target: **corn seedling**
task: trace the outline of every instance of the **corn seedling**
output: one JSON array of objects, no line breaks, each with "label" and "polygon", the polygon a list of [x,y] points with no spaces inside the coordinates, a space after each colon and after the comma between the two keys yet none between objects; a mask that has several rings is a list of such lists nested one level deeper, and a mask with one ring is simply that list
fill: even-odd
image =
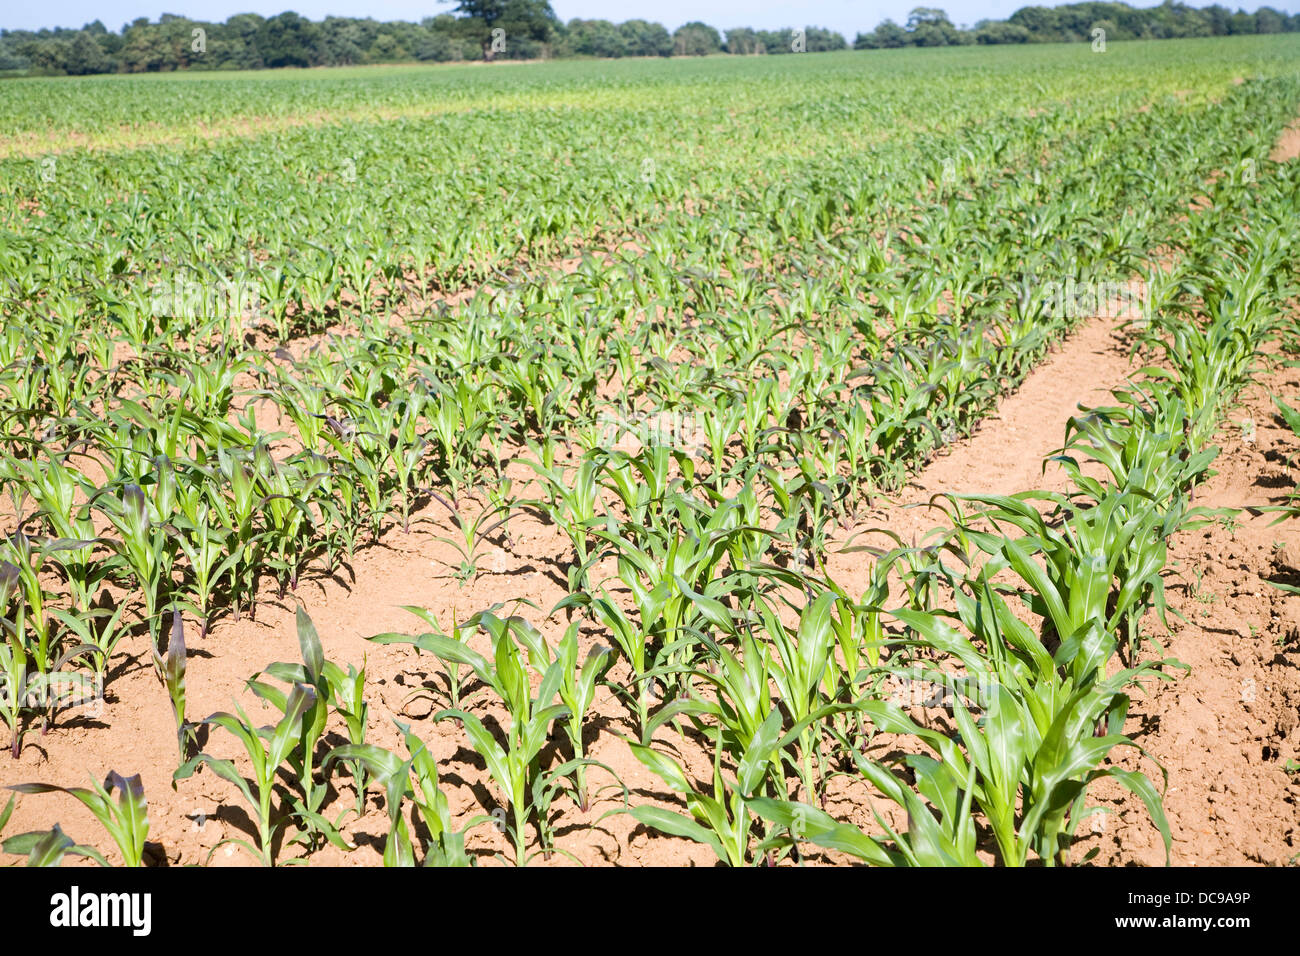
[{"label": "corn seedling", "polygon": [[160,654],[155,662],[158,670],[162,673],[172,706],[177,728],[177,742],[181,763],[185,761],[194,739],[193,730],[186,717],[186,689],[185,678],[187,666],[187,652],[185,643],[183,621],[179,611],[174,611],[165,659]]},{"label": "corn seedling", "polygon": [[[66,788],[49,784],[31,783],[12,785],[9,789],[25,794],[35,794],[59,792],[74,797],[91,811],[113,840],[126,866],[137,867],[141,865],[149,826],[145,796],[140,776],[136,775],[126,778],[111,770],[102,785],[92,782],[92,788]],[[63,842],[56,838],[49,841],[41,852],[48,855]],[[91,856],[103,865],[109,865],[98,853],[82,853]],[[10,849],[10,841],[6,841],[5,852],[22,852],[21,849]],[[113,790],[119,791],[117,802],[112,801]]]},{"label": "corn seedling", "polygon": [[273,866],[275,861],[275,837],[288,817],[274,818],[272,804],[277,774],[294,747],[301,742],[303,721],[317,702],[316,692],[310,685],[300,683],[294,685],[286,697],[280,720],[274,725],[258,729],[237,703],[236,714],[219,712],[200,722],[207,725],[224,728],[241,743],[252,764],[253,776],[251,782],[242,777],[232,761],[218,758],[206,753],[200,753],[177,769],[173,776],[174,782],[190,777],[200,765],[207,765],[220,777],[236,786],[253,811],[257,834],[257,845],[239,838],[230,838],[224,841],[244,847],[266,866]]},{"label": "corn seedling", "polygon": [[[436,763],[419,737],[406,725],[398,723],[408,749],[408,757],[404,760],[391,752],[371,744],[355,743],[343,745],[332,750],[321,766],[326,773],[334,761],[346,762],[364,770],[371,784],[383,789],[390,822],[390,829],[383,856],[385,866],[414,866],[413,841],[410,828],[402,812],[403,805],[408,799],[412,802],[428,835],[424,866],[469,866],[471,862],[464,849],[465,831],[453,831],[447,799],[440,789]],[[466,830],[493,818],[483,815],[470,822]]]},{"label": "corn seedling", "polygon": [[525,656],[521,654],[517,634],[527,648],[529,635],[511,620],[502,620],[485,611],[478,621],[493,639],[493,657],[490,661],[466,646],[457,644],[458,649],[444,648],[443,653],[456,654],[501,700],[510,715],[509,727],[504,728],[505,744],[500,743],[477,716],[460,709],[447,709],[435,714],[435,720],[454,718],[461,722],[474,748],[485,761],[493,779],[505,794],[507,811],[510,815],[507,831],[513,842],[515,863],[522,866],[528,859],[525,827],[534,807],[530,799],[535,782],[542,776],[554,776],[559,770],[543,771],[540,765],[540,751],[550,738],[552,724],[567,717],[569,712],[564,704],[555,702],[562,679],[563,662],[558,659],[550,662],[535,693],[530,686]]},{"label": "corn seedling", "polygon": [[443,505],[451,515],[458,532],[458,537],[438,536],[436,540],[446,543],[455,548],[462,561],[455,571],[456,581],[462,586],[477,575],[481,547],[491,533],[504,526],[509,520],[510,507],[507,503],[491,504],[480,510],[477,516],[471,517],[457,506],[450,503],[435,492],[430,492],[433,498]]}]

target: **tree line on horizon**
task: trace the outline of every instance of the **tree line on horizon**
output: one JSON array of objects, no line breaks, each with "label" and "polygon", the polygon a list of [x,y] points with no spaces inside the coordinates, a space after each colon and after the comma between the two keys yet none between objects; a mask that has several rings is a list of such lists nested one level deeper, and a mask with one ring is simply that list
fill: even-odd
[{"label": "tree line on horizon", "polygon": [[[330,16],[317,23],[290,11],[268,18],[255,14],[239,14],[217,24],[164,13],[156,23],[142,16],[113,33],[97,20],[79,29],[0,30],[0,74],[71,75],[154,72],[187,69],[224,70],[466,60],[782,54],[847,49],[850,45],[841,33],[821,28],[766,30],[738,27],[721,31],[698,20],[669,31],[662,25],[637,18],[620,23],[596,19],[559,20],[547,0],[459,0],[453,11],[413,22]],[[970,27],[954,25],[942,8],[916,7],[902,26],[888,19],[869,32],[857,34],[851,47],[861,50],[979,44],[1089,41],[1097,27],[1104,30],[1107,41],[1300,32],[1300,14],[1289,15],[1266,6],[1252,13],[1215,4],[1201,9],[1167,0],[1158,7],[1136,8],[1120,2],[1081,2],[1056,7],[1030,6],[1019,9],[1006,20],[982,20]]]}]

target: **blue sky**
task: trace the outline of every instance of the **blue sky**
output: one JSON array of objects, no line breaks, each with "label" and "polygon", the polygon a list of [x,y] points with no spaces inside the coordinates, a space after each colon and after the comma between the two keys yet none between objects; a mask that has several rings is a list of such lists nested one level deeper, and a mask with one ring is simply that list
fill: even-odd
[{"label": "blue sky", "polygon": [[[887,16],[903,23],[910,8],[919,5],[940,6],[956,24],[971,24],[982,18],[1004,18],[1032,0],[885,0],[867,5],[858,0],[551,0],[559,18],[602,18],[619,21],[637,17],[660,22],[672,29],[688,20],[702,20],[720,28],[745,25],[761,28],[814,25],[836,29],[851,39],[856,32],[869,30]],[[381,20],[415,20],[452,9],[453,4],[427,0],[45,0],[39,3],[5,0],[0,11],[0,29],[32,29],[57,26],[76,27],[99,18],[112,31],[138,16],[147,16],[154,21],[163,12],[219,22],[238,12],[255,12],[270,16],[289,8],[316,21],[327,15],[368,16]],[[1276,0],[1271,5],[1288,13],[1300,11],[1300,0]],[[1190,0],[1196,6],[1208,5],[1212,0]],[[1250,11],[1265,3],[1260,0],[1249,4]],[[1226,6],[1237,7],[1231,0],[1220,0]],[[1148,6],[1153,4],[1139,0],[1133,5]]]}]

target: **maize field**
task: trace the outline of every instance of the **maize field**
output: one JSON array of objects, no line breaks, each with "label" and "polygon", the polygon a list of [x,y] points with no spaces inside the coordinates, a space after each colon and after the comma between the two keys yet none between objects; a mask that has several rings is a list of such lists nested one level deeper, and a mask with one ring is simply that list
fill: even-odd
[{"label": "maize field", "polygon": [[[0,861],[7,865],[729,865],[1022,866],[1294,862],[1300,788],[1300,522],[1294,458],[1300,451],[1300,163],[1277,148],[1300,116],[1300,36],[1167,41],[802,55],[0,80],[0,742]],[[1006,431],[1031,385],[1064,405]],[[1193,696],[1210,715],[1194,726],[1178,719]]]}]

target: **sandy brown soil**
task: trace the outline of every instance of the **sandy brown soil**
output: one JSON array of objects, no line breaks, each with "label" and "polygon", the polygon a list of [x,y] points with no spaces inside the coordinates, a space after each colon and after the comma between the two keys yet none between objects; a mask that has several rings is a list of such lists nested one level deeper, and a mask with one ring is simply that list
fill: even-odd
[{"label": "sandy brown soil", "polygon": [[1293,161],[1300,157],[1300,119],[1297,119],[1284,130],[1270,155],[1271,160],[1281,163]]},{"label": "sandy brown soil", "polygon": [[[908,543],[920,543],[927,532],[945,523],[945,513],[928,506],[937,494],[1010,494],[1031,489],[1062,491],[1068,486],[1065,471],[1043,461],[1063,445],[1067,419],[1079,413],[1080,404],[1091,407],[1110,403],[1109,389],[1122,385],[1132,369],[1127,345],[1118,330],[1119,319],[1091,316],[1027,376],[1021,386],[978,424],[972,436],[948,446],[910,480],[905,488],[862,517],[852,533],[860,536],[857,543],[889,544],[885,536],[872,534],[872,529],[888,529]],[[837,580],[861,560],[833,559],[830,574]]]},{"label": "sandy brown soil", "polygon": [[[1176,536],[1171,543],[1167,586],[1173,634],[1166,634],[1152,614],[1145,628],[1165,646],[1160,653],[1190,666],[1188,674],[1170,667],[1176,681],[1157,684],[1135,700],[1126,730],[1151,756],[1117,755],[1119,765],[1144,771],[1160,787],[1163,769],[1169,774],[1165,806],[1174,840],[1169,861],[1174,865],[1287,865],[1300,861],[1300,597],[1271,587],[1271,582],[1300,585],[1300,522],[1272,523],[1278,515],[1249,510],[1279,505],[1296,483],[1300,446],[1275,411],[1273,394],[1300,405],[1300,373],[1279,366],[1246,392],[1217,437],[1222,451],[1214,466],[1218,473],[1197,491],[1196,504],[1211,509],[1245,509],[1240,514]],[[1097,404],[1128,374],[1127,352],[1106,319],[1087,322],[967,439],[920,471],[893,507],[868,516],[867,527],[886,528],[913,542],[944,521],[944,514],[924,507],[935,492],[1008,493],[1035,488],[1065,490],[1065,473],[1041,461],[1061,444],[1062,426],[1076,401]],[[1077,861],[1096,850],[1095,862],[1106,865],[1164,865],[1164,846],[1139,799],[1105,780],[1094,788],[1094,804],[1109,811],[1090,817],[1071,856]],[[866,583],[860,556],[842,555],[832,560],[832,577]]]}]

